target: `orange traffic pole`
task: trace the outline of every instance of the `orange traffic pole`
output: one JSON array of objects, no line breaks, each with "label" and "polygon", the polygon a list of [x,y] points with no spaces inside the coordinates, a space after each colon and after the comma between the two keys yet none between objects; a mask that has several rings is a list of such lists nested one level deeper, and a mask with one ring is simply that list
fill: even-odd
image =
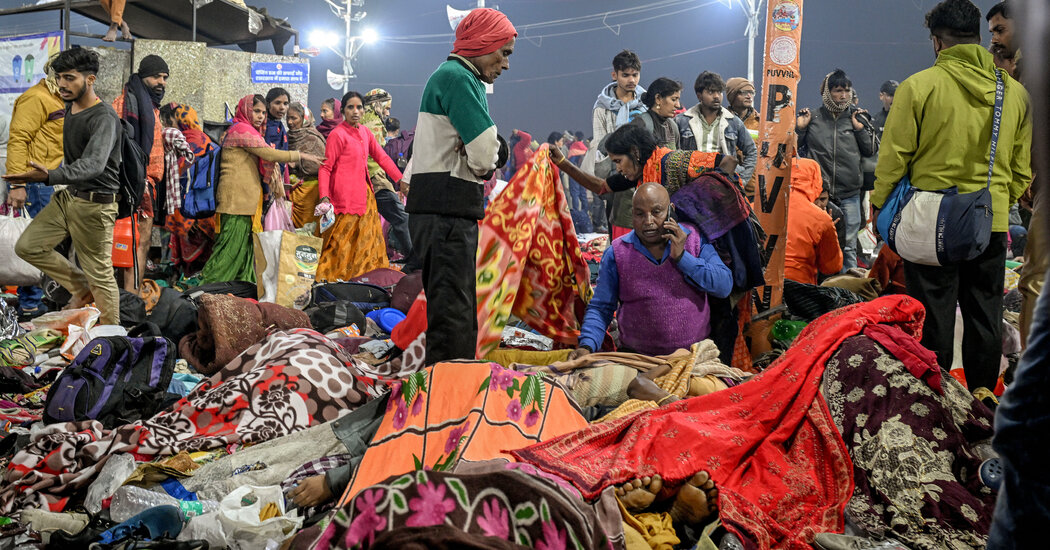
[{"label": "orange traffic pole", "polygon": [[752,351],[757,354],[768,348],[768,333],[774,320],[782,310],[784,269],[787,222],[792,160],[795,152],[796,97],[799,75],[800,43],[802,27],[803,0],[770,0],[767,12],[762,85],[761,125],[759,130],[756,192],[753,205],[760,223],[767,235],[765,249],[770,258],[765,274],[766,284],[760,288],[756,305],[757,315],[752,328]]}]

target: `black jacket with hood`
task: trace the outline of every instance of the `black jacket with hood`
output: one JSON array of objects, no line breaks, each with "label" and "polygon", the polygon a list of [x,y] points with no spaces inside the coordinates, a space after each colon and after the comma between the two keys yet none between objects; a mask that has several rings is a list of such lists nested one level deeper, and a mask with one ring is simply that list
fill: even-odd
[{"label": "black jacket with hood", "polygon": [[851,106],[836,117],[823,106],[813,113],[811,121],[807,127],[797,129],[799,150],[807,157],[817,161],[821,168],[823,180],[830,190],[830,198],[836,202],[859,195],[864,183],[861,163],[862,157],[870,157],[875,153],[873,133],[866,127],[854,131],[851,118],[852,112],[857,109]]}]

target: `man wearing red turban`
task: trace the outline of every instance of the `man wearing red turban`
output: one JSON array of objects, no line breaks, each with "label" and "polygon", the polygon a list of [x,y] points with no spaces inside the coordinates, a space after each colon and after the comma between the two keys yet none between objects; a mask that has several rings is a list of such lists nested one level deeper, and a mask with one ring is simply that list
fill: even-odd
[{"label": "man wearing red turban", "polygon": [[468,16],[461,21],[456,30],[456,38],[452,53],[468,58],[482,56],[495,51],[509,40],[517,35],[515,28],[504,14],[494,9],[484,8],[472,10]]},{"label": "man wearing red turban", "polygon": [[424,90],[415,134],[413,158],[405,176],[411,183],[406,206],[414,249],[422,266],[422,281],[428,304],[427,317],[426,363],[474,358],[477,336],[476,279],[476,257],[478,241],[478,221],[484,217],[483,182],[491,177],[500,160],[500,143],[496,127],[489,114],[485,88],[509,67],[508,58],[513,52],[517,32],[505,15],[494,9],[480,8],[474,10],[458,24],[453,52],[430,77]]}]

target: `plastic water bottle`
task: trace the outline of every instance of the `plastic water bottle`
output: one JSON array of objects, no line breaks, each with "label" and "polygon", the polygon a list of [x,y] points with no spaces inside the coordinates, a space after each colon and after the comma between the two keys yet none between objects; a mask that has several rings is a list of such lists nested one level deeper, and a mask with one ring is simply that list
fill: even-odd
[{"label": "plastic water bottle", "polygon": [[186,519],[219,510],[219,503],[212,500],[199,500],[195,501],[179,500],[166,494],[134,486],[121,486],[113,496],[110,507],[110,513],[112,520],[121,523],[150,508],[163,505],[171,505],[179,507]]},{"label": "plastic water bottle", "polygon": [[98,514],[102,508],[102,501],[112,495],[135,470],[136,466],[134,457],[126,453],[122,453],[115,456],[110,457],[95,480],[88,489],[85,499],[85,509],[92,514]]},{"label": "plastic water bottle", "polygon": [[802,331],[806,327],[808,323],[801,321],[794,321],[781,319],[776,321],[773,326],[770,335],[773,340],[780,341],[786,344],[790,344]]}]

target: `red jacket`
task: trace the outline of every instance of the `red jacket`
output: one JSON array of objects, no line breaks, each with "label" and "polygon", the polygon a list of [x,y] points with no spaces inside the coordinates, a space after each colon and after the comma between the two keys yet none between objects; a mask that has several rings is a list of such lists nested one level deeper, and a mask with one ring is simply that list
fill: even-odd
[{"label": "red jacket", "polygon": [[515,169],[525,165],[532,156],[531,144],[532,136],[524,131],[518,130],[519,141],[515,145],[513,149]]}]

